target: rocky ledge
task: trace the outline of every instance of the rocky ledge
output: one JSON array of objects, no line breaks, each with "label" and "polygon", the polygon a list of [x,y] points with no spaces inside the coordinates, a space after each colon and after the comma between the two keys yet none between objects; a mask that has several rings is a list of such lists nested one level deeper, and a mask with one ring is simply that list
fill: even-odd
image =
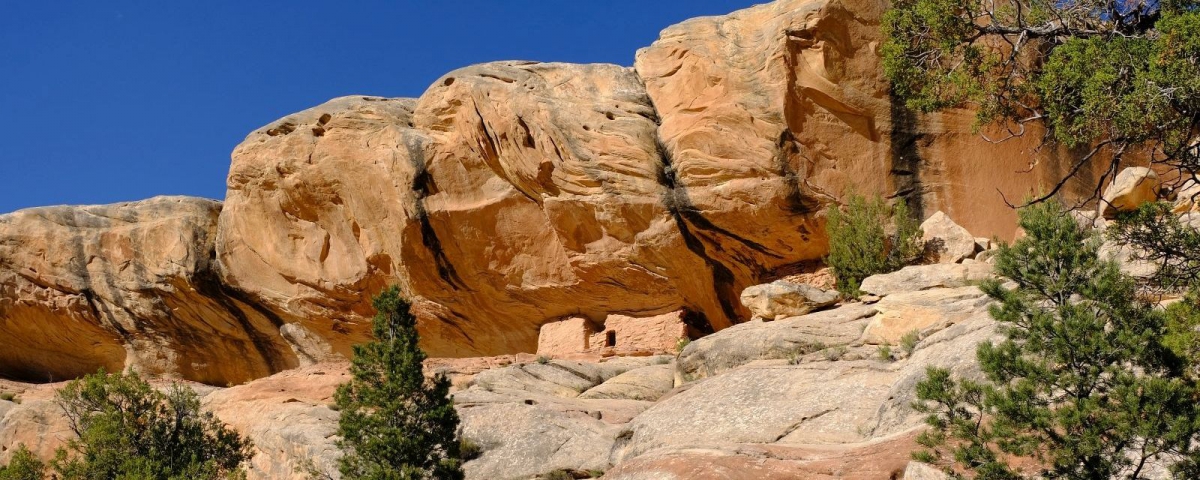
[{"label": "rocky ledge", "polygon": [[[974,345],[995,335],[995,325],[987,313],[988,299],[974,286],[941,286],[932,281],[903,283],[910,288],[890,290],[875,303],[848,303],[829,310],[770,321],[748,321],[692,342],[676,355],[546,360],[527,355],[464,359],[430,359],[426,371],[447,373],[455,384],[453,395],[462,420],[462,435],[483,447],[483,455],[465,464],[469,479],[533,479],[555,470],[605,471],[605,479],[861,479],[902,478],[922,422],[909,405],[915,399],[913,387],[930,365],[950,368],[959,376],[975,376]],[[208,409],[253,440],[257,452],[250,469],[251,478],[307,478],[310,466],[336,477],[336,412],[330,408],[336,385],[349,379],[345,362],[312,364],[228,388],[194,385]],[[16,443],[25,443],[44,456],[68,438],[66,424],[52,398],[56,385],[0,382],[0,391],[14,393],[20,404],[0,400],[0,464]],[[961,265],[933,265],[876,277],[878,284],[898,283],[888,278],[951,278]],[[905,349],[899,338],[912,331],[918,340]],[[880,357],[882,345],[890,345],[891,357]]]},{"label": "rocky ledge", "polygon": [[[679,313],[692,337],[717,331],[753,317],[738,298],[746,287],[802,272],[825,253],[824,211],[850,192],[904,199],[922,218],[943,210],[976,234],[1009,238],[1015,218],[996,191],[1017,199],[1056,183],[1071,157],[1054,148],[1036,148],[1037,132],[998,145],[982,139],[971,128],[971,111],[918,116],[890,97],[877,52],[883,0],[780,0],[721,16],[698,18],[668,28],[634,58],[633,67],[507,61],[471,66],[445,74],[417,99],[346,96],[277,120],[253,132],[233,152],[225,202],[175,198],[97,207],[51,207],[0,216],[0,377],[52,382],[105,366],[223,386],[344,355],[368,333],[369,297],[388,284],[400,284],[416,303],[424,347],[434,356],[457,357],[534,352],[542,324],[583,318],[599,331],[610,318],[639,319]],[[1090,172],[1082,172],[1063,192],[1091,194]],[[947,245],[946,259],[959,259],[974,247],[970,238]]]}]

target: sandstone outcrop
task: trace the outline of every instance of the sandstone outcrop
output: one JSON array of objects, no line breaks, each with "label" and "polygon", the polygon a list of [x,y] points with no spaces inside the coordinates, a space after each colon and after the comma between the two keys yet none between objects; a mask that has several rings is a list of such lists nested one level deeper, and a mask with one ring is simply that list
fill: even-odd
[{"label": "sandstone outcrop", "polygon": [[1148,167],[1129,167],[1121,171],[1103,193],[1101,205],[1101,213],[1106,218],[1113,218],[1117,213],[1133,211],[1144,203],[1155,201],[1158,197],[1160,182],[1158,175]]},{"label": "sandstone outcrop", "polygon": [[939,288],[950,288],[967,286],[993,277],[992,265],[985,263],[967,263],[965,264],[939,264],[907,266],[895,272],[871,276],[864,279],[860,288],[863,292],[881,297],[893,294]]},{"label": "sandstone outcrop", "polygon": [[127,367],[147,373],[223,385],[258,378],[299,364],[296,355],[280,335],[281,320],[218,281],[214,256],[220,202],[183,197],[159,197],[144,201],[101,206],[35,208],[0,216],[0,376],[40,382],[68,379],[103,368],[116,372]]},{"label": "sandstone outcrop", "polygon": [[965,259],[972,258],[978,249],[982,250],[987,248],[980,248],[976,239],[967,230],[956,223],[939,210],[920,225],[923,233],[922,239],[925,246],[925,253],[929,260],[935,263],[958,263]]},{"label": "sandstone outcrop", "polygon": [[[878,22],[886,3],[874,0],[781,0],[724,15],[693,19],[664,30],[657,41],[636,53],[633,67],[502,61],[466,67],[440,77],[417,99],[346,96],[275,121],[252,133],[233,152],[224,206],[200,200],[172,200],[196,211],[181,216],[156,207],[66,207],[14,213],[0,222],[0,334],[0,374],[30,379],[66,378],[97,368],[126,367],[213,384],[235,383],[343,355],[369,334],[370,296],[389,284],[399,284],[415,303],[425,348],[434,356],[458,357],[535,351],[540,325],[576,316],[601,324],[612,314],[641,319],[683,310],[690,335],[706,334],[751,318],[738,296],[747,287],[780,278],[825,254],[824,210],[850,192],[905,199],[920,217],[941,210],[976,234],[1009,238],[1015,214],[994,191],[1013,199],[1044,191],[1067,172],[1069,153],[1055,147],[1037,149],[1038,131],[1004,142],[989,142],[974,132],[968,110],[919,116],[891,97],[880,66]],[[1082,171],[1062,192],[1087,195],[1095,172]],[[155,209],[127,229],[114,220],[139,209]],[[108,226],[83,228],[42,215]],[[143,239],[144,250],[130,250],[122,238]]]},{"label": "sandstone outcrop", "polygon": [[[910,355],[887,363],[873,354],[874,346],[862,342],[863,331],[878,312],[877,306],[857,304],[777,321],[745,323],[695,341],[678,357],[613,357],[589,361],[535,360],[533,356],[429,360],[426,371],[447,373],[456,379],[452,393],[462,421],[462,435],[482,447],[482,455],[464,464],[469,479],[526,479],[556,470],[604,470],[606,479],[768,478],[873,479],[898,475],[907,465],[922,418],[912,410],[913,388],[928,365],[945,366],[960,376],[978,375],[971,353],[977,343],[994,335],[994,326],[981,303],[947,302],[941,320],[933,321]],[[311,471],[337,479],[336,412],[330,407],[335,386],[349,379],[346,362],[309,365],[229,388],[190,384],[201,396],[203,405],[255,443],[255,453],[246,471],[251,479],[308,478]],[[17,443],[25,443],[45,459],[72,436],[53,395],[61,383],[36,385],[0,382],[1,391],[19,393],[20,404],[0,400],[0,464]],[[821,342],[848,349],[835,357],[818,350],[795,357],[786,345]],[[965,297],[964,289],[934,289],[915,293]],[[906,294],[885,297],[899,303]],[[939,314],[931,304],[928,316]]]},{"label": "sandstone outcrop", "polygon": [[837,291],[823,290],[806,284],[794,283],[784,280],[778,280],[767,284],[751,286],[742,291],[740,298],[743,305],[748,308],[754,317],[768,320],[803,315],[815,310],[835,304],[841,298]]}]

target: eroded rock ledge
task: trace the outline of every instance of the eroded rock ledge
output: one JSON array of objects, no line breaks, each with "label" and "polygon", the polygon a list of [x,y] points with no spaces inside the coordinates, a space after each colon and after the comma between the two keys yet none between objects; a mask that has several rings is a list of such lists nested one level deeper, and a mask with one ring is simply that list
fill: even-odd
[{"label": "eroded rock ledge", "polygon": [[1064,170],[1057,148],[1034,149],[1037,133],[995,145],[972,132],[970,111],[918,117],[891,98],[876,53],[882,0],[781,0],[721,16],[693,19],[664,30],[659,40],[638,52],[633,67],[504,61],[467,67],[441,77],[418,99],[347,96],[278,120],[250,134],[234,151],[224,207],[211,201],[175,199],[114,206],[37,209],[4,216],[0,226],[0,376],[39,380],[60,379],[96,369],[125,367],[213,384],[235,383],[345,353],[368,333],[369,296],[395,282],[415,298],[425,348],[435,356],[470,356],[535,351],[539,326],[570,317],[601,323],[611,315],[640,318],[684,310],[690,332],[712,332],[751,318],[737,297],[745,287],[777,278],[826,253],[823,209],[851,191],[905,198],[922,216],[941,209],[976,235],[1010,237],[1014,216],[995,191],[1017,199],[1055,183]]}]

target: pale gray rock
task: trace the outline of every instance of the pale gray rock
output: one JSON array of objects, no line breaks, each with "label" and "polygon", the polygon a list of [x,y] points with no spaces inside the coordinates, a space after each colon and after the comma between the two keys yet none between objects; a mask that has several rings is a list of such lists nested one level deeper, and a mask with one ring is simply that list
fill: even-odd
[{"label": "pale gray rock", "polygon": [[949,326],[981,314],[986,316],[987,306],[990,302],[987,296],[975,286],[954,288],[944,288],[900,293],[887,296],[873,306],[878,311],[870,320],[863,334],[863,341],[870,344],[887,345],[898,345],[903,337],[910,332],[918,332],[922,338]]},{"label": "pale gray rock", "polygon": [[992,277],[992,265],[982,262],[968,264],[939,264],[907,266],[896,272],[871,276],[864,279],[860,288],[865,293],[881,296],[904,292],[923,290],[934,288],[952,288],[966,286],[985,280]]},{"label": "pale gray rock", "polygon": [[909,463],[905,470],[903,480],[948,480],[949,478],[946,474],[930,465],[923,463],[914,461]]},{"label": "pale gray rock", "polygon": [[911,358],[891,363],[876,360],[807,362],[795,365],[752,363],[695,383],[688,388],[664,399],[635,418],[628,426],[628,440],[614,449],[614,459],[624,461],[657,449],[687,447],[692,449],[723,448],[733,444],[852,444],[907,431],[922,424],[922,416],[911,409],[912,386],[923,378],[928,365],[949,368],[957,374],[975,370],[975,345],[994,335],[994,323],[984,316],[941,331],[922,341],[919,349]]},{"label": "pale gray rock", "polygon": [[621,399],[651,401],[656,401],[674,387],[674,367],[669,364],[661,364],[634,369],[612,378],[588,390],[578,397],[582,399]]},{"label": "pale gray rock", "polygon": [[715,375],[756,360],[771,359],[783,359],[814,352],[821,349],[851,343],[859,338],[870,319],[877,311],[871,306],[859,303],[852,303],[830,310],[769,322],[754,321],[739,324],[691,342],[680,354],[677,363],[677,369],[685,379],[697,379]]}]

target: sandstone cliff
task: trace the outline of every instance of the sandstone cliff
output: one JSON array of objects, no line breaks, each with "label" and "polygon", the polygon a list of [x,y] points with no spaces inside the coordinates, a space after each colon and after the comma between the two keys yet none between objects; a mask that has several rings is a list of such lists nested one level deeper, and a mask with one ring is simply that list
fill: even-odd
[{"label": "sandstone cliff", "polygon": [[743,288],[799,270],[826,251],[823,209],[853,192],[906,198],[922,216],[943,210],[977,236],[1011,236],[1015,217],[998,193],[1014,199],[1047,189],[1067,171],[1066,153],[1052,147],[1036,149],[1037,132],[996,144],[971,131],[969,111],[918,117],[891,98],[877,58],[878,25],[885,3],[877,0],[780,0],[721,16],[694,19],[666,29],[656,43],[638,52],[633,66],[500,62],[466,67],[439,78],[419,99],[344,97],[278,120],[250,134],[234,152],[224,207],[201,200],[170,200],[190,208],[165,209],[159,199],[136,205],[37,209],[4,216],[0,235],[0,376],[42,380],[71,377],[98,367],[127,367],[221,386],[344,354],[368,333],[369,296],[389,283],[399,283],[416,302],[425,349],[435,356],[468,356],[535,351],[539,325],[573,316],[601,322],[610,314],[643,318],[682,310],[693,333],[712,332],[751,318],[737,298]]},{"label": "sandstone cliff", "polygon": [[[994,335],[995,325],[986,312],[988,300],[976,287],[938,287],[912,291],[950,276],[959,265],[932,265],[916,275],[925,282],[903,282],[914,274],[880,278],[875,283],[897,286],[877,304],[856,303],[807,315],[740,324],[689,344],[678,356],[624,357],[537,361],[530,355],[477,359],[434,359],[427,362],[427,373],[446,372],[454,382],[453,396],[462,421],[462,435],[483,447],[482,455],[464,464],[469,480],[536,479],[556,470],[605,471],[604,479],[863,479],[901,478],[923,417],[911,409],[913,386],[931,364],[952,369],[958,375],[977,375],[972,353],[977,343]],[[256,451],[247,471],[252,479],[309,478],[310,467],[336,478],[339,450],[335,447],[337,414],[330,406],[336,385],[349,379],[345,361],[301,367],[226,389],[193,384],[207,408],[253,441]],[[57,385],[34,385],[0,381],[0,393],[15,393],[18,404],[0,399],[0,464],[5,462],[15,444],[24,443],[45,458],[72,436],[53,397]],[[878,346],[889,340],[871,332],[881,324],[921,334],[911,353],[898,349],[894,358],[879,359]],[[900,309],[921,314],[895,317]]]}]

